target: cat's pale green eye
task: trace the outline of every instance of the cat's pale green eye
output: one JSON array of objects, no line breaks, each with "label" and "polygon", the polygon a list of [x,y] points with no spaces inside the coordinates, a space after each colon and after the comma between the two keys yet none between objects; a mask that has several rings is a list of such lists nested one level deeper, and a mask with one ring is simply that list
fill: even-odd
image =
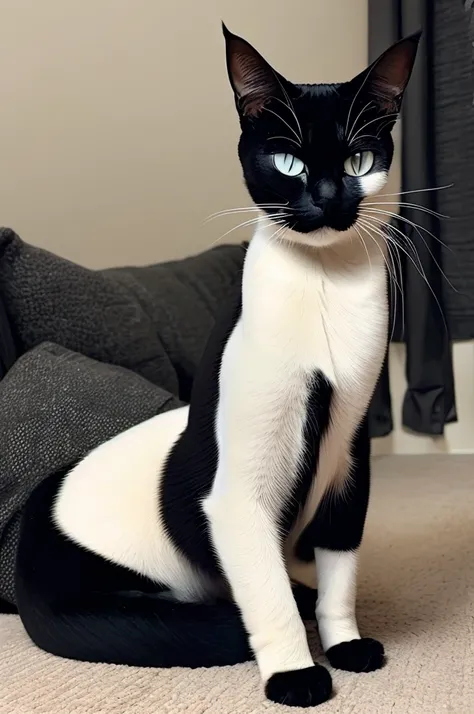
[{"label": "cat's pale green eye", "polygon": [[363,151],[354,154],[347,158],[344,164],[344,169],[347,174],[354,177],[358,177],[363,176],[370,172],[374,164],[374,154],[370,151]]},{"label": "cat's pale green eye", "polygon": [[273,155],[273,162],[276,169],[283,174],[290,177],[295,177],[305,173],[305,164],[300,159],[289,153],[279,153]]}]

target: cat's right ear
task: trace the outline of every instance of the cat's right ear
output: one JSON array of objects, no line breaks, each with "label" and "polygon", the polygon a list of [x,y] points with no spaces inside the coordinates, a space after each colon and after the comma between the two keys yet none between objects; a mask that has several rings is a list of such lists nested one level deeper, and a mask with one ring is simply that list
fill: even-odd
[{"label": "cat's right ear", "polygon": [[394,117],[400,112],[403,96],[413,69],[421,36],[421,31],[400,40],[389,48],[366,70],[353,81],[361,85],[362,96],[370,99],[380,114],[390,115]]},{"label": "cat's right ear", "polygon": [[226,46],[227,69],[230,82],[234,92],[237,109],[242,116],[249,117],[257,117],[271,99],[280,95],[285,81],[253,47],[244,39],[230,32],[222,22]]}]

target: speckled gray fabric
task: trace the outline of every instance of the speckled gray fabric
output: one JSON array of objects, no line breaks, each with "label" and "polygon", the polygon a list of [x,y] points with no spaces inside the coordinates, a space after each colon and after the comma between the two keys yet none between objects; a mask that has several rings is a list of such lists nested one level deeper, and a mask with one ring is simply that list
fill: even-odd
[{"label": "speckled gray fabric", "polygon": [[54,344],[44,343],[21,357],[0,383],[0,598],[14,603],[13,578],[13,567],[20,511],[33,487],[47,476],[71,464],[108,438],[158,413],[181,405],[178,399],[130,370],[98,362]]}]

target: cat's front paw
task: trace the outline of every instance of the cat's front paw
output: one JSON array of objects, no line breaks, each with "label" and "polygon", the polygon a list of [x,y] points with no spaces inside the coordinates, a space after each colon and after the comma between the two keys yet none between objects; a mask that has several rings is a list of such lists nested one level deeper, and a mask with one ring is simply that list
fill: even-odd
[{"label": "cat's front paw", "polygon": [[362,638],[341,643],[330,648],[326,653],[326,655],[330,663],[334,668],[354,672],[370,672],[381,668],[385,662],[384,646],[376,640],[371,638]]},{"label": "cat's front paw", "polygon": [[328,700],[332,693],[332,681],[331,676],[327,669],[320,665],[315,665],[304,669],[277,673],[271,676],[265,687],[265,694],[271,701],[289,706],[306,707],[315,706]]}]

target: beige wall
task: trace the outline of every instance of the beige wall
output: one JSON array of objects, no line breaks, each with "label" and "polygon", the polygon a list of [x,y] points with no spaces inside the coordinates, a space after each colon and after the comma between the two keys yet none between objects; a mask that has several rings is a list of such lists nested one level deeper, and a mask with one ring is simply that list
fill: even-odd
[{"label": "beige wall", "polygon": [[[242,183],[236,153],[238,126],[225,68],[221,18],[236,32],[248,37],[284,74],[297,81],[341,81],[362,69],[366,62],[367,28],[367,0],[178,0],[5,0],[1,3],[0,90],[1,223],[13,227],[23,238],[92,268],[115,264],[152,262],[204,249],[236,222],[216,221],[204,227],[203,221],[210,213],[228,207],[249,205]],[[237,231],[228,238],[245,239],[245,231]]]}]

